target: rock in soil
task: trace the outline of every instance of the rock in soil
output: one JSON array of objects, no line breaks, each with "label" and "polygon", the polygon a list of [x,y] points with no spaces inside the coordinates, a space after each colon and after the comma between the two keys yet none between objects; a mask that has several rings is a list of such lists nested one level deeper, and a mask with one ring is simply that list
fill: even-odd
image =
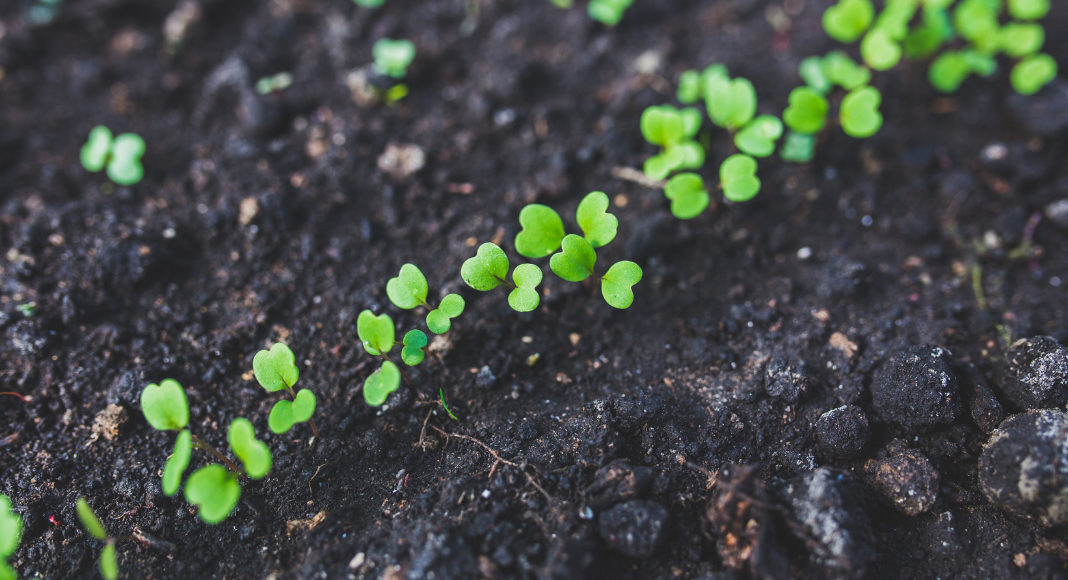
[{"label": "rock in soil", "polygon": [[870,438],[871,434],[867,417],[863,410],[855,405],[845,405],[826,412],[821,415],[816,424],[816,433],[820,446],[829,454],[845,458],[859,456]]},{"label": "rock in soil", "polygon": [[1021,516],[1035,518],[1044,526],[1068,524],[1068,415],[1058,410],[1034,410],[1007,418],[988,442],[979,460],[979,480],[981,489],[991,503],[1011,513]]},{"label": "rock in soil", "polygon": [[961,399],[957,379],[952,369],[949,351],[937,346],[925,344],[905,348],[897,353],[877,372],[871,386],[873,406],[883,419],[901,426],[911,433],[924,432],[953,423],[959,418],[961,410]]},{"label": "rock in soil", "polygon": [[653,482],[654,471],[646,467],[632,467],[626,460],[618,460],[598,470],[595,475],[592,483],[582,492],[587,499],[587,506],[597,513],[619,502],[636,498]]},{"label": "rock in soil", "polygon": [[777,356],[768,363],[765,373],[764,389],[768,395],[790,403],[797,402],[809,389],[811,382],[803,363],[794,363],[783,358]]},{"label": "rock in soil", "polygon": [[663,537],[669,514],[665,507],[656,502],[643,500],[632,500],[616,506],[601,514],[599,530],[601,536],[610,547],[625,555],[640,559],[649,558],[654,554]]},{"label": "rock in soil", "polygon": [[1006,355],[1004,364],[1001,370],[999,387],[1004,396],[1021,410],[1061,407],[1068,399],[1068,350],[1059,344],[1056,339],[1046,336],[1020,340],[1013,344]]},{"label": "rock in soil", "polygon": [[785,488],[785,496],[791,507],[791,515],[794,521],[793,529],[808,546],[816,561],[839,574],[857,578],[864,577],[867,566],[876,553],[873,547],[874,539],[869,519],[864,507],[863,493],[858,483],[850,473],[825,467],[821,467],[794,480]]},{"label": "rock in soil", "polygon": [[940,485],[940,476],[926,456],[916,450],[908,450],[902,454],[879,460],[869,460],[865,465],[868,486],[878,495],[906,515],[914,516],[929,510],[937,499]]}]

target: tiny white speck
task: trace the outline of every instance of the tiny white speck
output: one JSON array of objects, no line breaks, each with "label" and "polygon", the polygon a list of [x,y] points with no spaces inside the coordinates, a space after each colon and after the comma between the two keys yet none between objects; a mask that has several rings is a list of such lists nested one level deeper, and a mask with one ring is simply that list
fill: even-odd
[{"label": "tiny white speck", "polygon": [[1050,285],[1054,287],[1060,287],[1062,282],[1060,278],[1055,276],[1054,276],[1049,279],[1049,281]]},{"label": "tiny white speck", "polygon": [[483,499],[487,499],[489,498],[491,494],[490,490],[486,489],[480,494]]},{"label": "tiny white speck", "polygon": [[812,256],[812,249],[808,246],[800,248],[797,252],[797,257],[802,260],[806,260]]},{"label": "tiny white speck", "polygon": [[162,233],[163,237],[167,239],[171,239],[175,237],[176,235],[176,231],[172,228],[165,228]]}]

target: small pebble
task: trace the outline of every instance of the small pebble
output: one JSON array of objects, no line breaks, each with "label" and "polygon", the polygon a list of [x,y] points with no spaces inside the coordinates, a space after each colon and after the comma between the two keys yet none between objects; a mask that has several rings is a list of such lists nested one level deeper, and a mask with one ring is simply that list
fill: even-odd
[{"label": "small pebble", "polygon": [[816,436],[822,448],[830,454],[845,458],[859,456],[864,447],[869,441],[871,434],[867,417],[862,409],[854,405],[844,405],[821,415],[816,424]]},{"label": "small pebble", "polygon": [[600,535],[609,546],[618,552],[637,559],[649,558],[654,554],[664,534],[664,530],[669,516],[667,509],[658,503],[644,500],[632,500],[613,507],[601,514],[599,524]]},{"label": "small pebble", "polygon": [[940,475],[934,468],[927,457],[917,451],[909,450],[902,454],[880,460],[869,460],[865,466],[868,482],[872,489],[896,508],[907,515],[914,516],[929,510],[937,499],[940,482]]},{"label": "small pebble", "polygon": [[876,374],[871,386],[872,405],[883,419],[901,426],[910,433],[923,432],[954,423],[961,414],[961,399],[957,379],[951,367],[949,350],[927,344],[908,347],[894,354]]},{"label": "small pebble", "polygon": [[1000,375],[999,386],[1003,395],[1017,407],[1022,410],[1042,408],[1051,408],[1063,406],[1068,399],[1068,350],[1059,344],[1056,339],[1046,336],[1020,340],[1013,344],[1006,354]]},{"label": "small pebble", "polygon": [[1059,410],[1042,409],[1011,416],[1003,422],[988,442],[979,460],[979,483],[984,494],[991,503],[1013,514],[1037,519],[1040,524],[1047,527],[1068,524],[1068,415]]}]

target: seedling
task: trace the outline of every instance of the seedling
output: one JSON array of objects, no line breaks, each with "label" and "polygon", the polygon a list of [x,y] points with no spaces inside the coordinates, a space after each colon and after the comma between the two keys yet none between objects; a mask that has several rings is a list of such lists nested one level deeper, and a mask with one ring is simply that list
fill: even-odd
[{"label": "seedling", "polygon": [[281,400],[276,403],[269,414],[268,423],[269,429],[276,434],[287,433],[296,423],[307,422],[312,430],[314,438],[318,439],[320,435],[312,416],[316,407],[316,397],[311,390],[303,389],[297,393],[293,388],[299,378],[299,372],[293,352],[285,344],[277,343],[268,350],[261,350],[255,356],[253,362],[254,374],[259,384],[268,392],[274,392],[285,389],[294,400]]},{"label": "seedling", "polygon": [[783,122],[773,115],[761,115],[754,119],[735,135],[734,144],[743,152],[756,157],[767,157],[774,152],[777,140],[783,135]]},{"label": "seedling", "polygon": [[119,572],[115,546],[116,540],[108,536],[104,528],[84,497],[79,497],[76,503],[76,509],[77,515],[82,525],[91,536],[97,540],[105,542],[105,546],[101,552],[98,567],[102,577],[106,580],[116,580]]},{"label": "seedling", "polygon": [[614,27],[620,22],[626,10],[633,2],[633,0],[591,0],[588,6],[588,13],[591,18],[607,26]]},{"label": "seedling", "polygon": [[[518,312],[530,312],[537,308],[540,298],[536,288],[543,278],[541,269],[532,264],[520,264],[512,271],[512,283],[507,280],[510,265],[507,256],[500,247],[492,243],[485,243],[480,246],[475,256],[465,261],[461,269],[461,277],[468,285],[476,290],[485,291],[493,290],[503,284],[511,288],[508,298],[509,307]],[[559,248],[559,242],[555,245]]]},{"label": "seedling", "polygon": [[1010,80],[1013,87],[1017,92],[1023,95],[1030,95],[1035,93],[1052,80],[1056,76],[1058,68],[1055,60],[1047,54],[1039,53],[1025,58],[1015,65],[1010,74]]},{"label": "seedling", "polygon": [[282,91],[292,85],[293,81],[293,75],[288,72],[282,72],[275,75],[261,78],[257,82],[255,86],[256,92],[261,95],[267,95],[273,93]]},{"label": "seedling", "polygon": [[408,310],[421,306],[427,309],[426,323],[430,331],[436,334],[444,334],[451,328],[451,319],[457,317],[464,311],[465,303],[462,297],[457,294],[449,294],[443,298],[436,309],[427,302],[428,286],[426,279],[418,267],[412,264],[404,264],[398,276],[389,280],[386,288],[388,297],[395,306]]},{"label": "seedling", "polygon": [[705,97],[705,86],[709,77],[714,76],[727,76],[727,70],[724,64],[716,63],[707,67],[700,73],[695,70],[689,70],[685,71],[680,75],[677,93],[677,99],[684,104],[693,104]]},{"label": "seedling", "polygon": [[911,60],[925,58],[934,54],[944,43],[952,38],[954,33],[950,18],[944,7],[925,3],[921,22],[918,26],[910,30],[903,43],[905,57]]},{"label": "seedling", "polygon": [[455,421],[459,421],[458,417],[452,412],[445,401],[443,390],[439,388],[439,397],[440,403],[448,415]]},{"label": "seedling", "polygon": [[665,186],[665,195],[671,202],[671,211],[674,216],[680,219],[691,219],[699,215],[706,209],[710,202],[710,197],[706,189],[702,178],[697,173],[682,173],[671,178]]},{"label": "seedling", "polygon": [[1009,23],[999,29],[998,36],[998,45],[1001,51],[1008,56],[1015,58],[1022,58],[1038,52],[1042,48],[1045,39],[1044,28],[1040,25],[1032,23]]},{"label": "seedling", "polygon": [[426,335],[417,329],[410,330],[404,337],[403,342],[396,342],[394,323],[387,314],[375,315],[369,310],[363,310],[357,320],[358,335],[366,351],[370,354],[383,359],[383,365],[366,379],[363,386],[364,398],[368,405],[379,406],[383,404],[390,394],[399,388],[401,377],[407,379],[388,355],[394,346],[402,346],[401,359],[407,366],[416,366],[426,358],[423,349],[428,343]]},{"label": "seedling", "polygon": [[33,318],[36,314],[37,311],[35,302],[28,302],[16,306],[15,309],[26,318]]},{"label": "seedling", "polygon": [[780,157],[785,161],[797,163],[808,163],[814,158],[816,138],[815,135],[802,134],[790,131],[786,135],[782,148],[780,150]]},{"label": "seedling", "polygon": [[18,548],[22,532],[22,519],[17,513],[13,511],[11,501],[6,495],[0,494],[0,580],[17,580],[17,572],[8,562]]},{"label": "seedling", "polygon": [[874,17],[874,7],[870,0],[840,0],[837,4],[830,7],[824,12],[822,19],[823,28],[829,37],[844,43],[850,43],[860,38],[871,24]]},{"label": "seedling", "polygon": [[376,72],[398,79],[403,79],[406,75],[408,67],[415,58],[416,50],[415,46],[410,40],[395,40],[384,38],[376,41],[373,47],[374,68]]},{"label": "seedling", "polygon": [[1050,4],[1049,0],[1008,0],[1008,11],[1013,18],[1020,20],[1036,20],[1044,17],[1048,12],[1050,8]]},{"label": "seedling", "polygon": [[736,131],[749,122],[755,114],[757,103],[755,89],[749,80],[742,78],[730,79],[724,67],[720,72],[707,75],[705,79],[704,92],[708,114],[713,123],[732,132]]},{"label": "seedling", "polygon": [[720,168],[720,180],[724,195],[728,199],[735,202],[742,202],[750,200],[760,191],[761,181],[756,177],[757,163],[755,159],[745,154],[735,154],[726,159]]},{"label": "seedling", "polygon": [[792,90],[789,99],[789,104],[783,114],[783,120],[794,133],[806,135],[816,134],[825,127],[829,105],[825,97],[814,89],[809,87],[799,87]]},{"label": "seedling", "polygon": [[134,185],[142,179],[144,171],[140,161],[146,149],[144,139],[133,133],[124,133],[113,138],[111,130],[104,126],[97,126],[90,133],[88,141],[81,149],[80,156],[81,163],[86,170],[94,173],[106,168],[106,174],[114,183],[125,186]]},{"label": "seedling", "polygon": [[185,482],[185,498],[189,503],[199,506],[199,516],[204,523],[215,524],[221,522],[231,513],[240,497],[239,475],[244,473],[253,479],[260,479],[269,472],[272,463],[270,451],[265,444],[255,439],[252,425],[246,419],[238,418],[231,423],[228,433],[228,441],[233,452],[245,466],[244,470],[212,446],[191,433],[187,427],[189,420],[188,402],[182,386],[172,379],[167,379],[158,384],[149,384],[141,394],[142,413],[153,428],[163,431],[179,431],[173,454],[167,460],[162,478],[162,488],[166,496],[174,496],[180,487],[183,475],[191,460],[191,453],[194,448],[209,452],[226,465],[212,464],[199,468]]},{"label": "seedling", "polygon": [[881,102],[881,95],[878,90],[870,86],[854,89],[845,96],[841,103],[840,120],[844,132],[851,136],[859,138],[866,138],[876,133],[882,124],[882,116],[878,109]]},{"label": "seedling", "polygon": [[381,7],[384,3],[385,0],[352,0],[355,4],[361,7],[371,9],[375,9]]},{"label": "seedling", "polygon": [[823,72],[829,82],[846,90],[853,90],[869,83],[871,76],[870,69],[856,63],[842,51],[832,51],[823,57],[821,63]]},{"label": "seedling", "polygon": [[947,93],[955,92],[967,77],[974,73],[984,76],[988,76],[993,73],[996,68],[996,63],[992,57],[968,49],[960,51],[947,51],[943,53],[933,62],[928,70],[929,81],[937,90]]},{"label": "seedling", "polygon": [[648,107],[642,114],[640,124],[641,132],[648,142],[661,147],[661,152],[646,161],[644,167],[645,174],[652,179],[659,180],[663,179],[673,171],[680,169],[698,169],[703,165],[705,158],[705,151],[694,139],[701,126],[701,114],[696,108],[687,108],[680,110],[668,105]]}]

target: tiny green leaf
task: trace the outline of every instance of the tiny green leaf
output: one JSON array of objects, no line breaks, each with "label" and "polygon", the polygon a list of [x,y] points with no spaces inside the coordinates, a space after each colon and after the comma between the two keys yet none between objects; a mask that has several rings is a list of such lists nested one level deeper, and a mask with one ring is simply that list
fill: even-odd
[{"label": "tiny green leaf", "polygon": [[998,36],[998,44],[1002,52],[1011,57],[1021,58],[1039,51],[1044,43],[1044,29],[1041,25],[1032,23],[1009,23],[999,29]]},{"label": "tiny green leaf", "polygon": [[805,163],[809,162],[814,158],[816,136],[812,135],[802,134],[790,131],[787,134],[780,152],[780,157],[785,161],[797,163]]},{"label": "tiny green leaf", "polygon": [[402,361],[409,366],[413,366],[417,365],[424,360],[425,354],[422,348],[426,346],[428,342],[426,334],[417,329],[413,329],[404,335],[403,342],[404,346],[401,353]]},{"label": "tiny green leaf", "polygon": [[1049,54],[1039,53],[1025,58],[1014,66],[1010,74],[1010,80],[1013,87],[1019,94],[1028,95],[1036,93],[1056,76],[1058,68],[1056,62]]},{"label": "tiny green leaf", "polygon": [[365,400],[368,405],[377,407],[383,404],[389,395],[398,389],[400,384],[400,372],[396,365],[390,361],[385,361],[380,368],[373,373],[365,380],[363,388]]},{"label": "tiny green leaf", "polygon": [[162,478],[162,488],[165,495],[171,497],[175,495],[180,487],[183,475],[190,463],[192,447],[192,437],[189,430],[182,430],[177,437],[173,453],[166,461]]},{"label": "tiny green leaf", "polygon": [[[268,427],[274,433],[279,434],[287,432],[296,424],[308,421],[312,416],[316,408],[316,398],[314,392],[308,389],[298,391],[293,401],[281,400],[274,405],[268,417]],[[260,462],[257,466],[262,465]]]},{"label": "tiny green leaf", "polygon": [[679,110],[679,113],[683,121],[683,132],[685,138],[693,138],[699,131],[703,122],[703,116],[701,111],[695,107],[687,107]]},{"label": "tiny green leaf", "polygon": [[425,305],[428,291],[428,285],[426,279],[418,267],[412,264],[404,264],[401,268],[399,275],[387,281],[387,295],[394,305],[403,309],[411,309],[421,305]]},{"label": "tiny green leaf", "polygon": [[515,242],[516,251],[521,255],[528,258],[540,258],[551,255],[559,246],[565,234],[562,220],[555,210],[540,204],[530,204],[523,208],[519,215],[519,219],[522,229],[516,237]]},{"label": "tiny green leaf", "polygon": [[651,179],[659,181],[667,177],[674,170],[681,168],[686,159],[684,152],[679,146],[649,158],[645,162],[643,168],[645,175]]},{"label": "tiny green leaf", "polygon": [[102,549],[98,566],[101,576],[106,580],[115,580],[118,578],[119,570],[117,559],[115,544],[110,542]]},{"label": "tiny green leaf", "polygon": [[172,379],[165,379],[160,385],[150,384],[142,391],[141,404],[143,414],[152,427],[158,430],[180,430],[185,428],[189,420],[189,409],[187,399],[183,389],[179,383]]},{"label": "tiny green leaf", "polygon": [[773,115],[761,115],[754,119],[735,135],[735,144],[741,151],[757,157],[767,157],[774,152],[776,142],[781,136],[783,132],[783,122]]},{"label": "tiny green leaf", "polygon": [[105,126],[96,126],[91,131],[87,141],[80,150],[80,159],[81,163],[86,170],[93,173],[98,172],[104,168],[107,162],[111,149],[113,136],[111,131]]},{"label": "tiny green leaf", "polygon": [[127,186],[138,183],[142,178],[144,173],[141,160],[146,148],[143,138],[133,133],[124,133],[117,136],[113,142],[111,150],[111,159],[108,164],[106,173],[111,180],[117,184]]},{"label": "tiny green leaf", "polygon": [[1044,17],[1048,12],[1050,8],[1050,4],[1049,0],[1008,0],[1008,10],[1012,17],[1019,20],[1036,20]]},{"label": "tiny green leaf", "polygon": [[964,0],[957,4],[953,11],[953,23],[956,31],[964,38],[979,44],[992,35],[996,35],[998,27],[997,11],[1000,7],[1001,2],[992,3],[985,0]]},{"label": "tiny green leaf", "polygon": [[540,301],[540,297],[536,289],[537,285],[541,283],[543,276],[541,269],[533,264],[521,264],[515,268],[512,274],[512,279],[516,286],[509,294],[508,299],[509,306],[518,312],[528,312],[536,309]]},{"label": "tiny green leaf", "polygon": [[794,132],[804,134],[814,134],[822,130],[826,122],[828,107],[827,99],[815,90],[808,87],[797,87],[791,92],[789,98],[789,104],[783,114],[783,121]]},{"label": "tiny green leaf", "polygon": [[395,333],[393,321],[388,315],[384,314],[376,316],[369,310],[363,310],[358,317],[357,324],[358,335],[366,351],[370,354],[377,356],[387,353],[393,348],[395,341]]},{"label": "tiny green leaf", "polygon": [[185,488],[185,498],[188,503],[199,506],[199,515],[202,521],[209,524],[218,524],[227,518],[239,501],[241,490],[237,475],[219,464],[211,464],[198,469],[188,478]]},{"label": "tiny green leaf", "polygon": [[869,86],[853,90],[843,98],[840,110],[840,121],[844,132],[852,137],[863,138],[869,137],[877,132],[882,123],[882,116],[878,109],[881,102],[881,94],[873,87]]},{"label": "tiny green leaf", "polygon": [[886,30],[879,28],[874,28],[865,35],[861,43],[860,49],[863,59],[872,69],[882,71],[892,68],[899,62],[902,55],[902,47]]},{"label": "tiny green leaf", "polygon": [[0,563],[5,562],[16,550],[20,541],[22,532],[22,519],[12,508],[12,504],[10,500],[6,495],[0,494]]},{"label": "tiny green leaf", "polygon": [[633,302],[634,298],[632,287],[642,279],[642,269],[636,264],[629,261],[622,261],[613,264],[602,278],[601,289],[603,297],[610,306],[620,309],[627,309]]},{"label": "tiny green leaf", "polygon": [[384,4],[384,0],[353,0],[355,4],[361,7],[371,9],[379,8]]},{"label": "tiny green leaf", "polygon": [[691,169],[698,169],[703,166],[705,158],[705,152],[703,147],[695,141],[691,140],[686,140],[670,148],[670,154],[678,154],[681,159],[678,168]]},{"label": "tiny green leaf", "polygon": [[607,26],[612,27],[618,24],[622,18],[626,9],[630,6],[633,0],[591,0],[587,8],[588,15],[593,19]]},{"label": "tiny green leaf", "polygon": [[710,202],[710,197],[700,176],[694,173],[683,173],[672,177],[665,186],[665,195],[671,202],[671,211],[674,216],[680,219],[691,219],[699,215],[706,209]]},{"label": "tiny green leaf", "polygon": [[666,149],[684,139],[687,134],[687,121],[677,109],[669,105],[650,106],[643,111],[640,121],[640,129],[644,138],[650,143]]},{"label": "tiny green leaf", "polygon": [[829,37],[844,43],[851,43],[858,39],[869,27],[874,17],[875,12],[871,0],[840,0],[837,4],[830,7],[824,12],[822,19],[823,28]]},{"label": "tiny green leaf", "polygon": [[91,536],[98,540],[102,541],[107,540],[108,536],[104,528],[84,497],[79,497],[76,502],[76,513],[82,525]]},{"label": "tiny green leaf", "polygon": [[810,56],[802,60],[799,66],[798,72],[804,82],[813,90],[821,94],[825,94],[831,90],[832,86],[831,82],[827,77],[824,71],[821,58],[817,56]]},{"label": "tiny green leaf", "polygon": [[741,202],[750,200],[760,191],[761,181],[756,177],[757,163],[755,159],[747,155],[741,154],[736,154],[727,158],[720,167],[720,178],[725,197],[730,201]]},{"label": "tiny green leaf", "polygon": [[756,95],[755,90],[751,82],[744,78],[728,79],[724,76],[715,75],[708,78],[704,89],[708,114],[715,125],[731,130],[737,129],[750,121],[754,116],[756,109]]},{"label": "tiny green leaf", "polygon": [[945,93],[955,92],[961,84],[971,73],[971,67],[961,51],[946,51],[939,55],[931,64],[928,73],[930,83],[938,90]]},{"label": "tiny green leaf", "polygon": [[509,261],[503,250],[493,243],[484,243],[479,248],[475,256],[465,261],[461,269],[461,277],[468,285],[476,290],[483,291],[492,290],[501,284],[506,278],[509,268]]},{"label": "tiny green leaf", "polygon": [[609,198],[602,192],[596,191],[588,194],[580,203],[576,212],[576,219],[585,237],[594,248],[605,246],[615,238],[619,222],[616,216],[606,212],[609,205]]},{"label": "tiny green leaf", "polygon": [[[231,422],[228,432],[228,442],[232,451],[241,461],[248,476],[253,479],[261,479],[270,471],[272,464],[272,455],[267,445],[263,442],[256,439],[253,425],[247,419],[239,417]],[[300,393],[311,392],[304,388]],[[311,398],[314,409],[314,394]],[[300,399],[299,393],[296,399]],[[275,415],[273,409],[271,415]]]},{"label": "tiny green leaf", "polygon": [[882,12],[875,21],[873,29],[883,30],[894,41],[903,41],[908,34],[908,23],[913,17],[919,5],[919,0],[888,0]]},{"label": "tiny green leaf", "polygon": [[437,334],[443,334],[449,330],[451,326],[451,318],[457,317],[464,311],[465,303],[462,297],[456,294],[450,294],[443,298],[438,308],[427,314],[427,319],[428,328],[433,332]]},{"label": "tiny green leaf", "polygon": [[688,104],[692,104],[698,101],[702,97],[701,74],[694,70],[687,70],[680,75],[677,93],[677,98],[681,103]]},{"label": "tiny green leaf", "polygon": [[570,233],[564,239],[561,245],[563,250],[553,255],[550,261],[550,269],[564,280],[574,282],[581,282],[593,273],[596,258],[596,254],[591,244],[584,238]]},{"label": "tiny green leaf", "polygon": [[253,362],[253,372],[259,384],[268,392],[272,392],[293,387],[299,379],[299,370],[295,362],[295,355],[288,346],[282,343],[276,343],[268,350],[260,350],[255,356]]},{"label": "tiny green leaf", "polygon": [[381,38],[373,46],[374,69],[379,73],[399,79],[406,77],[407,68],[415,58],[416,52],[416,46],[409,40],[394,40],[386,38]]},{"label": "tiny green leaf", "polygon": [[822,62],[824,73],[831,82],[847,90],[851,90],[867,84],[870,80],[871,74],[869,69],[856,63],[846,54],[840,51],[832,51],[823,57]]},{"label": "tiny green leaf", "polygon": [[924,8],[922,24],[910,31],[904,42],[904,52],[907,59],[914,60],[924,58],[932,55],[948,40],[953,36],[953,31],[949,16],[944,9],[939,9],[928,6]]},{"label": "tiny green leaf", "polygon": [[444,397],[443,390],[439,388],[439,394],[440,402],[442,406],[449,416],[454,420],[459,421],[458,417],[452,412],[445,401]]}]

